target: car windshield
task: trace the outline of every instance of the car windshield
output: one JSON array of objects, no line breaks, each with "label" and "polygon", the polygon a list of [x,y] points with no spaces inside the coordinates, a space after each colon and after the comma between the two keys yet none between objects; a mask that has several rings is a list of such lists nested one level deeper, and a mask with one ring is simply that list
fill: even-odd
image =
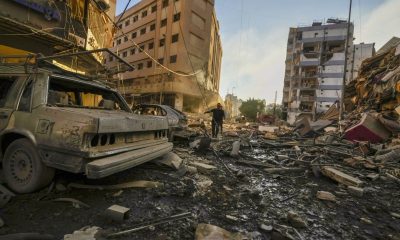
[{"label": "car windshield", "polygon": [[96,109],[129,111],[128,108],[121,99],[116,92],[91,85],[63,79],[57,78],[51,78],[50,81],[47,104],[53,106],[65,107],[82,108]]}]

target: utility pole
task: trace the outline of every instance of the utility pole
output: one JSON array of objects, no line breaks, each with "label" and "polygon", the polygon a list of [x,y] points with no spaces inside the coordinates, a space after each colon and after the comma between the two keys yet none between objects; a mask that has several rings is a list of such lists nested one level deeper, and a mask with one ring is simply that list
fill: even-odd
[{"label": "utility pole", "polygon": [[273,112],[274,118],[276,114],[276,109],[277,95],[277,91],[275,91],[274,105]]},{"label": "utility pole", "polygon": [[[350,33],[351,17],[352,4],[352,0],[350,0],[349,13],[348,17],[347,32],[345,46],[345,53],[344,70],[342,84],[341,96],[340,103],[339,121],[343,119],[344,111],[344,99],[346,82],[347,68],[347,60],[348,50],[350,42],[349,37]],[[351,37],[351,41],[353,40]]]}]

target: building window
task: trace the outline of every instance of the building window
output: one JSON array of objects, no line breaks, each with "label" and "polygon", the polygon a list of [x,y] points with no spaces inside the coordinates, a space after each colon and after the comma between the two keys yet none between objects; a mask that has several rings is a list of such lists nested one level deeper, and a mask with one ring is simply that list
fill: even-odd
[{"label": "building window", "polygon": [[162,20],[161,21],[161,25],[160,23],[161,27],[163,27],[167,25],[167,19],[166,18]]},{"label": "building window", "polygon": [[127,51],[124,51],[122,55],[123,57],[127,57]]},{"label": "building window", "polygon": [[179,34],[176,34],[172,35],[172,39],[171,42],[173,43],[178,42],[179,36]]},{"label": "building window", "polygon": [[117,41],[117,45],[121,44],[121,39],[118,39]]},{"label": "building window", "polygon": [[141,70],[143,67],[143,63],[139,63],[138,66],[138,70]]},{"label": "building window", "polygon": [[133,22],[139,21],[138,20],[138,16],[137,15],[133,17]]},{"label": "building window", "polygon": [[130,54],[133,55],[135,54],[136,50],[136,48],[134,48],[130,50]]},{"label": "building window", "polygon": [[159,58],[158,61],[160,64],[163,64],[164,60],[164,58]]},{"label": "building window", "polygon": [[124,38],[124,42],[127,42],[128,41],[128,37],[126,35]]},{"label": "building window", "polygon": [[174,56],[170,56],[170,63],[176,63],[177,61],[177,55],[172,55]]},{"label": "building window", "polygon": [[147,10],[146,10],[142,12],[142,18],[143,18],[147,16]]},{"label": "building window", "polygon": [[132,40],[133,39],[137,37],[137,32],[133,32],[131,35]]},{"label": "building window", "polygon": [[148,61],[147,64],[147,68],[151,68],[152,66],[152,61]]},{"label": "building window", "polygon": [[152,41],[150,44],[149,42],[148,48],[149,50],[154,48],[154,44]]},{"label": "building window", "polygon": [[163,9],[164,8],[168,7],[169,3],[169,0],[163,0],[162,5]]},{"label": "building window", "polygon": [[113,56],[109,56],[109,62],[112,62],[113,60]]},{"label": "building window", "polygon": [[125,26],[129,26],[130,22],[130,20],[126,20],[128,21],[125,21]]},{"label": "building window", "polygon": [[146,33],[146,28],[142,28],[140,31],[141,36],[142,35]]},{"label": "building window", "polygon": [[151,25],[150,26],[150,31],[154,31],[156,27],[156,26],[157,25],[153,24]]},{"label": "building window", "polygon": [[160,39],[160,43],[159,46],[162,47],[165,45],[165,39]]},{"label": "building window", "polygon": [[173,20],[175,22],[176,22],[180,20],[180,13],[176,13],[175,15],[174,13]]},{"label": "building window", "polygon": [[152,13],[156,12],[157,8],[157,5],[155,5],[151,7],[151,11]]},{"label": "building window", "polygon": [[144,45],[141,45],[139,49],[139,52],[143,52],[145,47]]}]

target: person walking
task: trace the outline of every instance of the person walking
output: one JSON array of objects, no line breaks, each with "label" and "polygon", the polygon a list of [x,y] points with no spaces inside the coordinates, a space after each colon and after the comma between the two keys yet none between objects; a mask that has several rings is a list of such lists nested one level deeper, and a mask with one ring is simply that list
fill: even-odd
[{"label": "person walking", "polygon": [[212,113],[212,137],[215,138],[218,136],[219,130],[219,128],[222,136],[223,126],[223,121],[225,118],[225,113],[223,109],[222,110],[222,105],[219,103],[218,103],[216,108],[210,110],[205,112],[206,113]]}]

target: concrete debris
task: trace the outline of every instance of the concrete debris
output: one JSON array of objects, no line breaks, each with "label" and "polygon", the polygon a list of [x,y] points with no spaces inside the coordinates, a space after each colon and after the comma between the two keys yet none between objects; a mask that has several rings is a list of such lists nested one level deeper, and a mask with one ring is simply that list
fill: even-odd
[{"label": "concrete debris", "polygon": [[288,173],[298,172],[302,172],[305,170],[302,168],[265,168],[264,171],[271,174]]},{"label": "concrete debris", "polygon": [[338,170],[334,168],[330,167],[322,167],[321,170],[322,174],[330,178],[335,181],[348,186],[360,186],[364,183],[362,181],[357,178],[353,177]]},{"label": "concrete debris", "polygon": [[359,197],[362,197],[364,193],[364,189],[352,186],[348,186],[348,191],[351,195]]},{"label": "concrete debris", "polygon": [[331,201],[336,202],[336,196],[333,194],[329,192],[323,191],[318,191],[316,195],[317,198],[321,200]]},{"label": "concrete debris", "polygon": [[84,184],[72,183],[68,184],[68,188],[88,189],[107,190],[115,190],[133,188],[161,188],[165,185],[162,183],[157,182],[140,180],[138,181],[134,181],[113,185],[88,185]]},{"label": "concrete debris", "polygon": [[131,209],[118,205],[113,205],[106,209],[105,214],[108,218],[112,220],[117,222],[121,222],[128,218],[128,213],[130,210]]},{"label": "concrete debris", "polygon": [[399,213],[391,212],[390,215],[395,218],[400,219],[400,214]]},{"label": "concrete debris", "polygon": [[196,229],[195,236],[195,240],[217,240],[215,239],[222,240],[241,240],[245,238],[239,233],[232,233],[224,229],[214,225],[206,224],[200,223],[202,224],[198,224]]},{"label": "concrete debris", "polygon": [[196,167],[199,172],[204,174],[208,174],[212,171],[217,169],[217,167],[215,167],[215,166],[202,163],[198,162],[194,162],[190,164],[195,167]]},{"label": "concrete debris", "polygon": [[307,221],[300,217],[297,213],[293,211],[289,211],[286,218],[289,224],[294,227],[297,228],[306,228],[307,226]]},{"label": "concrete debris", "polygon": [[199,152],[204,152],[208,150],[210,146],[211,142],[211,138],[207,137],[200,137],[189,144],[190,148],[194,149]]},{"label": "concrete debris", "polygon": [[273,230],[273,226],[264,224],[260,224],[259,228],[264,231],[269,232],[271,232]]},{"label": "concrete debris", "polygon": [[66,240],[104,240],[107,238],[101,237],[104,235],[102,234],[103,230],[99,227],[94,226],[92,227],[85,227],[79,230],[75,231],[71,234],[69,234],[65,235],[63,239]]},{"label": "concrete debris", "polygon": [[366,218],[360,218],[360,221],[363,223],[368,224],[372,224],[372,221],[370,219]]},{"label": "concrete debris", "polygon": [[231,158],[232,157],[236,157],[235,158],[239,156],[240,145],[240,141],[235,141],[232,145],[232,149],[230,153]]},{"label": "concrete debris", "polygon": [[166,154],[161,158],[153,160],[153,162],[157,163],[158,164],[162,164],[173,168],[177,170],[180,169],[181,166],[183,161],[178,155],[172,152],[170,152]]}]

